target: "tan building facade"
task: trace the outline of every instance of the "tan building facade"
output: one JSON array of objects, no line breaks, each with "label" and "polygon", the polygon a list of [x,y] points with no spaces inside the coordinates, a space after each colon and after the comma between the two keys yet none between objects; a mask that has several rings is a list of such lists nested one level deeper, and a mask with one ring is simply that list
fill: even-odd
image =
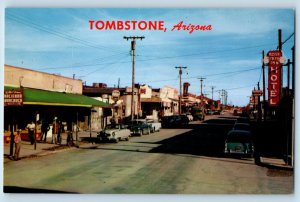
[{"label": "tan building facade", "polygon": [[82,81],[80,80],[74,79],[53,74],[46,73],[18,67],[8,65],[4,65],[4,83],[6,86],[23,87],[38,89],[45,90],[49,91],[62,92],[77,94],[82,94]]}]

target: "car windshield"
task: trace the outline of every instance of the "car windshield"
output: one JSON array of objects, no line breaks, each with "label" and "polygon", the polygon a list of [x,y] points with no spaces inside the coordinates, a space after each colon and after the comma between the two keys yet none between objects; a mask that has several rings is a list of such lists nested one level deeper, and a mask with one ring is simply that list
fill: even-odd
[{"label": "car windshield", "polygon": [[252,140],[250,133],[245,133],[233,132],[235,133],[230,133],[228,136],[226,141],[229,142],[251,142]]},{"label": "car windshield", "polygon": [[107,129],[119,129],[120,127],[120,125],[114,124],[110,125],[108,125],[104,128]]},{"label": "car windshield", "polygon": [[243,117],[239,118],[236,120],[236,123],[249,123],[249,119],[247,118],[241,118]]},{"label": "car windshield", "polygon": [[250,126],[247,124],[235,124],[234,126],[234,130],[245,130],[249,131],[250,130]]}]

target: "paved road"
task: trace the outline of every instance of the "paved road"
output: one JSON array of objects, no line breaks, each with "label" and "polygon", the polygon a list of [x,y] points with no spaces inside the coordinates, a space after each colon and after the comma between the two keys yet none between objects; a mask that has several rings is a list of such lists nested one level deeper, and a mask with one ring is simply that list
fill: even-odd
[{"label": "paved road", "polygon": [[287,171],[276,172],[267,168],[256,166],[252,159],[244,159],[224,158],[219,155],[219,143],[214,143],[217,133],[221,134],[219,130],[201,129],[202,125],[195,125],[190,129],[163,129],[157,133],[140,137],[132,137],[129,142],[123,141],[116,143],[101,143],[92,148],[70,150],[47,156],[6,163],[4,167],[4,188],[10,192],[47,192],[96,193],[167,194],[266,194],[272,193],[281,194],[291,193],[293,189],[293,176]]}]

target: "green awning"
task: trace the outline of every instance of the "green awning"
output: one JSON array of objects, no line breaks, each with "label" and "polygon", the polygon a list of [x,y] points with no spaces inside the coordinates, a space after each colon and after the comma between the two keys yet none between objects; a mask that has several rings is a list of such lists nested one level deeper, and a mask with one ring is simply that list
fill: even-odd
[{"label": "green awning", "polygon": [[[55,92],[43,90],[27,88],[23,88],[23,104],[26,105],[39,105],[60,106],[68,106],[87,107],[91,107],[95,106],[102,107],[110,107],[110,105],[101,101],[91,98],[87,96],[76,94],[67,93],[61,92]],[[18,88],[14,87],[5,86],[3,90],[21,90],[21,88],[17,87]]]}]

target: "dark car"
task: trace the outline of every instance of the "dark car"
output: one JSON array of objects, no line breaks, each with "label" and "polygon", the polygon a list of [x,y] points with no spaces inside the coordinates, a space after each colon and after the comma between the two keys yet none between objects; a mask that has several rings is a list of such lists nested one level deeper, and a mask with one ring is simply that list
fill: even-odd
[{"label": "dark car", "polygon": [[241,130],[250,131],[250,125],[247,123],[236,123],[233,128],[233,130]]},{"label": "dark car", "polygon": [[227,137],[225,141],[225,146],[224,153],[227,154],[249,155],[252,156],[254,152],[254,146],[252,137],[250,132],[249,131],[241,130],[232,130],[228,132]]},{"label": "dark car", "polygon": [[249,124],[249,122],[250,122],[248,117],[239,117],[238,119],[237,117],[236,123],[245,123]]},{"label": "dark car", "polygon": [[162,125],[162,127],[167,128],[172,128],[181,127],[187,125],[189,122],[189,120],[187,116],[185,115],[171,115],[173,116],[168,116],[162,117],[161,121]]},{"label": "dark car", "polygon": [[137,119],[133,120],[127,124],[129,129],[130,129],[131,133],[131,134],[136,135],[141,135],[139,136],[146,134],[150,134],[151,129],[151,125],[147,123],[145,119]]}]

